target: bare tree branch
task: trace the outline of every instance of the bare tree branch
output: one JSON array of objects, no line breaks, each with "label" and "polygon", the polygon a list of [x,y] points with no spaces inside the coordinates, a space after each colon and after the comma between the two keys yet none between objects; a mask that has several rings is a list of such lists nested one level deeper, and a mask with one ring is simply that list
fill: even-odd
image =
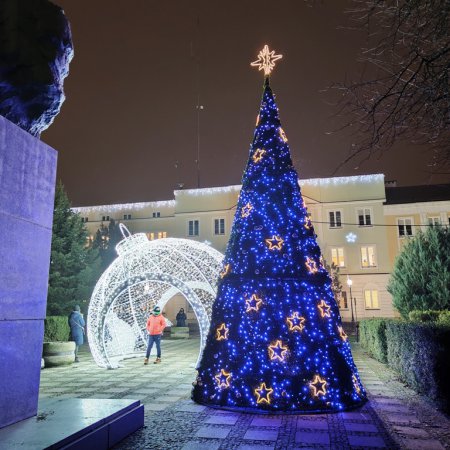
[{"label": "bare tree branch", "polygon": [[361,49],[360,61],[367,63],[373,68],[374,75],[369,79],[339,83],[331,86],[342,94],[339,104],[340,113],[352,118],[342,128],[352,127],[357,137],[348,157],[341,163],[340,167],[357,156],[367,158],[385,152],[398,140],[405,140],[418,144],[427,144],[433,151],[432,164],[436,171],[448,173],[450,169],[450,88],[449,83],[450,61],[450,0],[353,0],[353,6],[349,13],[352,20],[359,29],[367,29],[367,47]]}]

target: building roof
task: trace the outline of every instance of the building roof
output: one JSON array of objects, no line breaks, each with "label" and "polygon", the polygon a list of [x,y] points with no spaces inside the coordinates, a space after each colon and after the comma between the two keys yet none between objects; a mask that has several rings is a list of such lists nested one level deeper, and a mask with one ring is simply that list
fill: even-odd
[{"label": "building roof", "polygon": [[386,187],[385,191],[386,193],[386,205],[393,204],[414,203],[437,201],[445,201],[450,200],[450,184],[437,184],[435,185],[423,185],[415,186],[393,187]]}]

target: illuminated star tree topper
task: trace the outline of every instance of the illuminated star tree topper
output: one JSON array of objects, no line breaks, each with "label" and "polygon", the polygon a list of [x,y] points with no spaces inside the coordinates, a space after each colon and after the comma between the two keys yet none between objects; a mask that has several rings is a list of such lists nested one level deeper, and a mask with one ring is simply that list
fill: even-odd
[{"label": "illuminated star tree topper", "polygon": [[283,57],[283,55],[275,55],[275,51],[270,51],[268,45],[265,45],[263,49],[259,52],[257,60],[251,63],[251,66],[258,67],[258,70],[264,70],[264,74],[267,78],[273,70],[275,66],[275,62]]}]

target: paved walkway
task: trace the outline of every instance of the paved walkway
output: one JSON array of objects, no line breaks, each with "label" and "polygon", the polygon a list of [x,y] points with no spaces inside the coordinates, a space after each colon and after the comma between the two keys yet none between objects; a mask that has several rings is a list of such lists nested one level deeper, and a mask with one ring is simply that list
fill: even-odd
[{"label": "paved walkway", "polygon": [[450,420],[397,380],[393,372],[364,353],[357,344],[353,344],[353,353],[363,382],[368,392],[370,401],[359,410],[340,414],[272,416],[234,413],[200,406],[190,400],[191,383],[195,376],[194,364],[197,357],[199,345],[198,339],[180,341],[163,340],[163,364],[143,366],[143,359],[124,360],[122,369],[106,370],[96,366],[87,350],[80,354],[81,362],[68,367],[44,369],[41,374],[41,397],[118,398],[140,399],[145,405],[145,427],[122,442],[114,449],[211,450],[258,450],[314,448],[331,449],[359,449],[382,448],[425,449],[438,450],[450,447]]}]

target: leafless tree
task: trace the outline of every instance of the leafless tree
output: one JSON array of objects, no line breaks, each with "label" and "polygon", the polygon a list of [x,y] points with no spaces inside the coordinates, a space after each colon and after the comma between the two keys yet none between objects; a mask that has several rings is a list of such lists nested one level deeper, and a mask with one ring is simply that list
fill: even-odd
[{"label": "leafless tree", "polygon": [[361,50],[361,61],[366,62],[370,73],[357,82],[351,81],[335,85],[342,95],[340,101],[341,111],[350,115],[351,119],[345,126],[352,126],[358,138],[344,164],[356,156],[366,158],[389,149],[397,140],[405,140],[419,144],[426,144],[433,152],[431,164],[433,173],[450,173],[450,97],[449,82],[450,60],[450,0],[353,0],[353,7],[348,13],[359,29],[365,28],[367,32],[367,47]]}]

